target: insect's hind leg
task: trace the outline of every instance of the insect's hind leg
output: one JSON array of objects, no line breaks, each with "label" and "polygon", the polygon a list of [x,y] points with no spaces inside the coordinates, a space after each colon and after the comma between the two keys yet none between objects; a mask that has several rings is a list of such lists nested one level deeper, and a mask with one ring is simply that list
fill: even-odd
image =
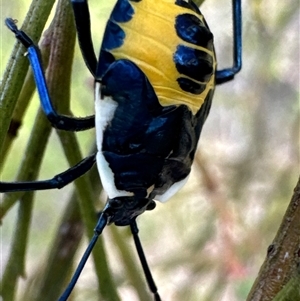
[{"label": "insect's hind leg", "polygon": [[68,116],[58,114],[52,104],[49,94],[45,78],[41,60],[39,48],[38,48],[27,34],[17,28],[14,20],[8,17],[5,21],[6,26],[14,33],[16,37],[27,49],[27,54],[33,73],[35,81],[39,95],[42,108],[44,112],[48,119],[54,127],[62,130],[71,131],[81,131],[89,129],[95,126],[95,116],[90,116],[83,118],[79,118]]},{"label": "insect's hind leg", "polygon": [[216,75],[216,84],[220,84],[224,83],[233,79],[235,75],[241,70],[242,64],[242,19],[241,4],[241,0],[232,0],[233,22],[233,67],[220,70],[217,70]]},{"label": "insect's hind leg", "polygon": [[97,241],[103,230],[106,226],[108,223],[109,218],[109,214],[106,213],[108,212],[102,212],[99,218],[96,226],[94,230],[94,234],[79,263],[73,275],[69,284],[66,289],[63,293],[58,300],[59,301],[67,301],[76,284],[81,273],[93,249]]},{"label": "insect's hind leg", "polygon": [[160,294],[159,296],[158,290],[155,283],[149,267],[142,247],[138,234],[139,231],[137,225],[136,220],[133,220],[130,225],[131,230],[136,248],[142,267],[145,275],[148,286],[154,297],[154,301],[161,301]]},{"label": "insect's hind leg", "polygon": [[78,39],[82,55],[86,65],[95,78],[95,74],[97,66],[97,61],[92,40],[91,31],[90,16],[89,11],[88,4],[86,0],[71,0],[74,16],[76,26],[77,34]]}]

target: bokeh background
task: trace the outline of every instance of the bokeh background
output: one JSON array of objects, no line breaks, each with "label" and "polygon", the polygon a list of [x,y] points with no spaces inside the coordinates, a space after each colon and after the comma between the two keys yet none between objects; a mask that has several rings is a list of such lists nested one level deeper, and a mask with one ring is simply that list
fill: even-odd
[{"label": "bokeh background", "polygon": [[[244,0],[243,5],[243,68],[234,81],[217,87],[211,111],[203,130],[192,173],[187,185],[166,204],[158,204],[154,211],[145,213],[138,220],[141,241],[163,300],[211,300],[234,301],[245,300],[265,256],[268,245],[272,242],[290,199],[299,174],[299,1]],[[29,300],[24,294],[33,291],[47,264],[46,258],[60,219],[73,188],[72,184],[59,191],[36,192],[28,249],[26,256],[26,276],[18,282],[17,300]],[[223,0],[206,0],[200,8],[214,34],[219,68],[231,65],[231,2]],[[93,114],[93,81],[83,62],[77,45],[74,62],[72,82],[72,111],[79,116]],[[39,102],[36,95],[31,102],[22,126],[1,172],[1,180],[13,180],[21,161]],[[112,234],[110,225],[103,234],[110,266],[122,300],[139,300],[134,287],[130,283]],[[3,25],[4,17],[11,16],[21,23],[31,2],[1,0],[0,34],[1,48],[0,68],[3,73],[15,40],[13,36]],[[53,130],[41,168],[39,179],[49,178],[68,167],[55,131]],[[97,300],[97,280],[94,273],[92,262],[89,262],[78,283],[72,300]],[[1,233],[1,274],[5,267],[15,226],[18,206],[14,206],[2,220]],[[112,2],[89,0],[95,46],[99,48],[101,43],[101,32]],[[87,155],[94,142],[94,130],[77,134],[83,153]],[[119,232],[131,249],[134,248],[128,229],[120,228]],[[75,265],[87,245],[87,240],[83,239],[79,245]],[[101,203],[97,203],[97,208],[101,209]],[[99,199],[106,197],[102,193]]]}]

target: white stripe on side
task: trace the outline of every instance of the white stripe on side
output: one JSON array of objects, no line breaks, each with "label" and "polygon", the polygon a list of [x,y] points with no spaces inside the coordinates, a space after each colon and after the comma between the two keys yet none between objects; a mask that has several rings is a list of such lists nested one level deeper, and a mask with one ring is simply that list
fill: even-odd
[{"label": "white stripe on side", "polygon": [[180,181],[175,183],[165,192],[161,195],[157,195],[153,198],[156,200],[161,202],[165,202],[167,201],[183,187],[186,183],[189,177],[188,175],[187,177]]},{"label": "white stripe on side", "polygon": [[115,185],[114,174],[104,156],[102,152],[103,133],[108,125],[114,117],[114,114],[118,104],[110,97],[101,98],[101,84],[97,82],[95,84],[95,116],[96,134],[97,146],[98,150],[97,157],[97,165],[102,184],[104,189],[108,195],[110,199],[117,197],[124,196],[133,196],[133,193],[128,191],[118,190]]}]

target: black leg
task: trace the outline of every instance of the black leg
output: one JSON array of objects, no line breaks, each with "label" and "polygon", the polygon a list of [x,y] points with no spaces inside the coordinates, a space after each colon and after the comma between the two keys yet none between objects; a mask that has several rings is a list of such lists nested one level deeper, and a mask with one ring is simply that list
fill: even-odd
[{"label": "black leg", "polygon": [[144,271],[145,276],[150,290],[153,294],[154,298],[155,301],[161,301],[156,285],[153,278],[146,259],[140,240],[138,234],[139,231],[135,220],[133,220],[130,225],[131,231],[132,232],[135,244],[139,258]]},{"label": "black leg", "polygon": [[224,69],[222,70],[218,70],[216,73],[216,84],[221,84],[233,79],[235,75],[236,74],[241,70],[242,64],[242,19],[241,4],[241,0],[232,0],[233,20],[233,41],[234,39],[233,46],[233,67]]},{"label": "black leg", "polygon": [[91,35],[90,16],[89,11],[88,4],[86,0],[71,0],[72,5],[73,9],[76,26],[77,31],[77,35],[83,58],[88,68],[94,77],[96,71],[97,65],[97,61],[95,53]]},{"label": "black leg", "polygon": [[30,62],[33,72],[41,103],[44,112],[51,123],[54,127],[60,129],[68,131],[81,131],[89,129],[95,126],[95,116],[90,116],[83,118],[79,118],[67,116],[62,115],[58,114],[53,106],[49,95],[47,86],[41,61],[39,49],[27,35],[22,31],[18,29],[13,19],[9,18],[5,20],[7,26],[11,31],[15,33],[16,38],[27,48],[28,54],[28,58]]},{"label": "black leg", "polygon": [[70,282],[68,286],[61,296],[58,301],[66,301],[71,293],[88,259],[98,239],[99,235],[100,235],[107,224],[109,216],[104,210],[100,216],[98,220],[97,224],[94,230],[94,234],[88,246],[81,259],[79,264],[76,269]]},{"label": "black leg", "polygon": [[84,159],[74,166],[50,179],[47,180],[26,182],[0,182],[0,192],[28,191],[42,190],[53,189],[58,188],[59,189],[65,186],[81,176],[91,169],[94,164],[96,160],[96,154],[94,154]]}]

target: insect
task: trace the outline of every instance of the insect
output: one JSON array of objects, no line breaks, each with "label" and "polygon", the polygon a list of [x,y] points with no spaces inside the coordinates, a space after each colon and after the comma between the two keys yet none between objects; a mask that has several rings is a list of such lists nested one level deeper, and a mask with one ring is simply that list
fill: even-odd
[{"label": "insect", "polygon": [[[202,127],[209,113],[215,85],[231,80],[241,68],[241,0],[233,0],[233,26],[234,30],[233,67],[222,70],[216,70],[216,60],[212,35],[203,16],[196,5],[192,1],[150,0],[118,0],[107,23],[99,58],[96,59],[91,38],[88,2],[72,0],[78,38],[83,57],[95,80],[95,116],[80,118],[61,115],[54,109],[49,96],[37,46],[33,42],[23,31],[19,30],[12,19],[6,19],[6,25],[15,34],[17,39],[27,48],[28,58],[32,67],[42,107],[53,127],[67,131],[83,131],[96,126],[97,153],[86,158],[76,165],[48,180],[29,182],[0,182],[0,192],[44,190],[63,187],[88,171],[96,162],[103,186],[108,196],[107,202],[95,228],[95,233],[80,262],[69,285],[59,300],[67,300],[99,236],[107,224],[113,223],[118,226],[130,226],[147,282],[155,300],[161,300],[139,240],[136,218],[145,211],[155,209],[155,201],[165,202],[184,185],[188,178]],[[162,43],[168,36],[168,44]]]}]

